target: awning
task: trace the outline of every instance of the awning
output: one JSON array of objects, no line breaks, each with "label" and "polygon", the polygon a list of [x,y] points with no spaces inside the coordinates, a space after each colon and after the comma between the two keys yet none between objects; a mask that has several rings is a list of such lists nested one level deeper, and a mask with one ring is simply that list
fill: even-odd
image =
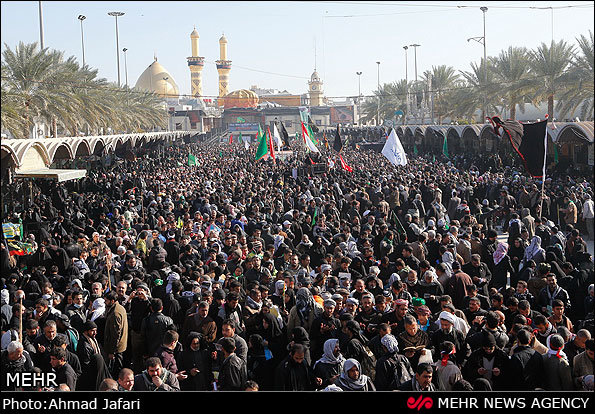
[{"label": "awning", "polygon": [[16,178],[39,178],[52,179],[56,180],[60,182],[82,178],[86,176],[87,170],[81,169],[67,170],[69,169],[53,169],[45,168],[43,169],[22,171],[18,170],[14,173]]}]

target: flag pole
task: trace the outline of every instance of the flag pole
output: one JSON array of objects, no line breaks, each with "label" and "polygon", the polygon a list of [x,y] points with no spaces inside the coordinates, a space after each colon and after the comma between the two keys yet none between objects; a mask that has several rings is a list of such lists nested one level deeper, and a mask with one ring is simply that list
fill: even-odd
[{"label": "flag pole", "polygon": [[22,333],[23,325],[23,317],[22,317],[24,312],[23,303],[23,298],[21,294],[19,298],[20,306],[19,325],[19,340],[21,343],[22,345],[23,339]]},{"label": "flag pole", "polygon": [[547,153],[547,125],[548,115],[547,113],[545,117],[546,119],[546,123],[544,141],[544,159],[543,163],[542,182],[540,202],[539,217],[541,220],[542,216],[542,210],[543,202],[545,194],[545,183],[546,175]]}]

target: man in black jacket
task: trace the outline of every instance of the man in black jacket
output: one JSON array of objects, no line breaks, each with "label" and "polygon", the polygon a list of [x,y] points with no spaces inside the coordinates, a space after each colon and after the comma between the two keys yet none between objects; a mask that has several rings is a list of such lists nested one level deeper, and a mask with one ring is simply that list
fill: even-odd
[{"label": "man in black jacket", "polygon": [[221,351],[223,355],[223,361],[221,365],[217,382],[217,389],[224,391],[239,391],[244,389],[247,379],[247,368],[245,362],[235,354],[236,347],[234,338],[228,337],[224,337],[219,340],[219,345],[221,345]]},{"label": "man in black jacket", "polygon": [[492,278],[492,274],[486,263],[481,262],[481,256],[478,254],[473,254],[471,257],[471,262],[468,263],[462,266],[462,271],[468,274],[471,278],[473,282],[484,296],[488,296],[488,286]]},{"label": "man in black jacket", "polygon": [[441,329],[435,332],[434,333],[431,338],[431,343],[433,351],[437,353],[439,352],[441,344],[446,341],[452,342],[455,346],[456,354],[456,361],[460,366],[464,361],[469,353],[469,347],[462,332],[458,330],[454,327],[455,320],[454,315],[446,311],[442,311],[439,316]]},{"label": "man in black jacket", "polygon": [[304,391],[313,390],[318,386],[322,385],[322,378],[315,378],[311,369],[305,360],[305,347],[301,344],[294,344],[291,349],[290,354],[279,365],[276,369],[275,376],[275,382],[277,390],[282,391]]},{"label": "man in black jacket", "polygon": [[50,353],[50,363],[53,370],[56,374],[55,382],[59,385],[62,384],[66,384],[72,392],[76,390],[77,376],[73,369],[67,361],[67,351],[59,347],[54,347]]},{"label": "man in black jacket", "polygon": [[154,355],[157,350],[162,344],[164,334],[169,330],[175,330],[175,326],[173,320],[169,317],[162,314],[163,305],[161,299],[153,298],[150,303],[151,314],[144,318],[141,325],[141,333],[144,344],[144,355]]},{"label": "man in black jacket", "polygon": [[513,354],[510,359],[510,369],[509,376],[511,389],[516,390],[527,390],[531,391],[542,386],[542,381],[544,376],[543,357],[529,345],[531,338],[531,334],[526,330],[522,328],[517,335],[519,346],[514,349]]}]

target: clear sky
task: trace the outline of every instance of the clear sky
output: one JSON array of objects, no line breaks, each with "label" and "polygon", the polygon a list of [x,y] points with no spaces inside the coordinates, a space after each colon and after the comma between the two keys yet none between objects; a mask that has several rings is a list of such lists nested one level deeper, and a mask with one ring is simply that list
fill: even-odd
[{"label": "clear sky", "polygon": [[[106,14],[111,11],[122,11],[126,14],[118,19],[120,51],[127,47],[128,82],[132,86],[156,55],[159,61],[173,76],[182,94],[190,94],[190,74],[185,60],[191,53],[189,36],[195,25],[200,37],[200,54],[206,61],[203,73],[203,95],[218,94],[215,60],[219,59],[218,40],[223,32],[228,40],[228,59],[232,60],[229,91],[257,85],[262,88],[287,89],[290,93],[301,94],[307,92],[307,81],[316,65],[324,84],[325,95],[331,97],[355,96],[359,92],[356,71],[361,71],[361,92],[366,96],[376,88],[379,67],[381,83],[403,79],[405,75],[405,53],[402,46],[417,43],[418,75],[435,65],[446,64],[458,70],[470,70],[470,61],[479,61],[483,55],[483,47],[467,38],[484,35],[481,6],[487,6],[486,21],[487,55],[494,55],[511,45],[533,48],[552,39],[551,9],[533,9],[529,7],[553,7],[553,37],[576,44],[576,37],[594,29],[593,2],[578,1],[572,2],[545,1],[539,2],[498,1],[471,2],[461,1],[446,2],[429,0],[425,2],[301,1],[271,2],[188,2],[132,1],[128,2],[88,1],[69,2],[42,1],[45,47],[61,50],[82,60],[80,13],[88,17],[83,22],[86,64],[99,69],[99,76],[117,82],[115,19]],[[39,42],[38,1],[1,1],[1,29],[2,51],[8,46],[13,49],[19,42]],[[414,55],[410,47],[408,55],[409,79],[414,79]],[[125,79],[123,53],[120,58],[122,84]],[[571,5],[581,7],[559,8]]]}]

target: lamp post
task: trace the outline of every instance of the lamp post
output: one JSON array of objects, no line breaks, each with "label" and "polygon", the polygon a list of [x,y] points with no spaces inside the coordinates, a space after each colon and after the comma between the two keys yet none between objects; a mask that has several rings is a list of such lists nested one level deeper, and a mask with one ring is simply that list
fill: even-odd
[{"label": "lamp post", "polygon": [[44,47],[44,43],[43,24],[42,3],[41,1],[40,1],[38,1],[39,15],[39,20],[40,40],[40,44],[42,50]]},{"label": "lamp post", "polygon": [[378,70],[377,73],[378,73],[377,78],[378,100],[377,111],[377,125],[380,125],[380,90],[379,73],[380,61],[376,61]]},{"label": "lamp post", "polygon": [[85,56],[84,41],[83,22],[86,18],[87,17],[83,15],[79,15],[78,18],[78,20],[80,20],[81,30],[81,34],[82,54],[82,61],[84,67],[85,65]]},{"label": "lamp post", "polygon": [[483,104],[483,108],[482,121],[483,123],[487,114],[487,93],[485,89],[487,85],[487,65],[486,42],[486,36],[485,15],[488,9],[487,7],[481,7],[480,9],[483,13],[483,36],[479,37],[474,37],[466,39],[468,42],[473,40],[483,45],[483,50],[484,54],[483,58],[484,74],[484,83]]},{"label": "lamp post", "polygon": [[418,44],[411,44],[413,45],[409,45],[409,46],[414,48],[414,52],[415,70],[415,78],[416,84],[418,79],[417,72],[417,57],[416,53],[417,47],[422,46]]},{"label": "lamp post", "polygon": [[126,13],[122,12],[108,12],[108,15],[115,17],[116,39],[117,61],[118,83],[119,87],[121,83],[120,78],[120,69],[119,48],[118,27],[118,17],[120,17],[124,15]]},{"label": "lamp post", "polygon": [[360,111],[361,91],[361,76],[362,72],[361,71],[357,71],[356,74],[358,77],[358,92],[357,105],[358,121],[358,125],[359,123]]},{"label": "lamp post", "polygon": [[408,46],[406,45],[402,47],[405,51],[405,70],[406,90],[406,112],[404,120],[404,124],[406,123],[409,115],[409,106],[408,79],[408,71],[407,54]]},{"label": "lamp post", "polygon": [[124,55],[125,67],[125,77],[126,87],[128,87],[128,83],[127,66],[127,57],[126,53],[128,49],[127,48],[123,48]]}]

